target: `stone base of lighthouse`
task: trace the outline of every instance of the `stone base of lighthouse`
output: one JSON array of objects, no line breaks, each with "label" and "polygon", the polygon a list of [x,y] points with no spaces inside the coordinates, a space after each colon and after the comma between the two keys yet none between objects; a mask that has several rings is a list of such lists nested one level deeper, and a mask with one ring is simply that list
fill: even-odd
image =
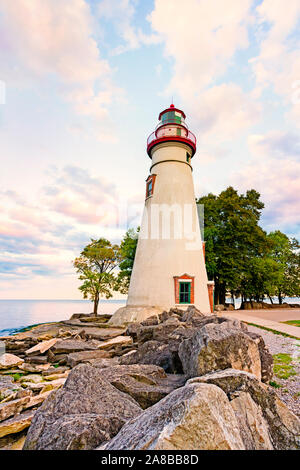
[{"label": "stone base of lighthouse", "polygon": [[157,316],[165,310],[163,307],[138,306],[126,306],[118,309],[114,314],[109,323],[116,326],[123,325],[127,323],[138,322],[138,323],[143,321],[147,318],[155,315]]}]

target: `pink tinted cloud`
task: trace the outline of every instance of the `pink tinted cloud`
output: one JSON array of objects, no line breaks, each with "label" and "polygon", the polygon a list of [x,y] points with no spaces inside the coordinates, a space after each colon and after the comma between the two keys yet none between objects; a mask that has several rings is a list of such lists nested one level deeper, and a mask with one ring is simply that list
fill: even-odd
[{"label": "pink tinted cloud", "polygon": [[123,99],[123,90],[114,83],[112,76],[112,70],[108,62],[101,57],[97,42],[93,37],[94,29],[94,22],[88,2],[84,0],[1,0],[0,5],[0,17],[1,41],[5,43],[5,47],[0,48],[0,60],[2,64],[2,79],[10,83],[16,82],[20,87],[33,86],[35,82],[39,84],[39,90],[44,90],[41,86],[42,81],[55,78],[58,84],[57,91],[71,106],[76,115],[91,117],[94,124],[89,127],[99,140],[113,138],[112,125],[108,118],[108,109],[112,103]]},{"label": "pink tinted cloud", "polygon": [[87,170],[74,166],[65,167],[61,172],[54,173],[52,184],[45,189],[47,193],[44,200],[49,210],[65,216],[80,224],[92,224],[111,225],[116,224],[118,198],[115,185],[108,182],[102,177],[92,177]]},{"label": "pink tinted cloud", "polygon": [[252,188],[257,190],[261,193],[263,202],[265,203],[264,216],[270,225],[276,225],[277,223],[278,228],[287,226],[296,227],[300,222],[300,201],[299,197],[300,189],[300,139],[294,135],[278,131],[272,131],[264,135],[253,135],[249,137],[248,142],[252,157],[247,165],[233,176],[233,183],[244,190]]}]

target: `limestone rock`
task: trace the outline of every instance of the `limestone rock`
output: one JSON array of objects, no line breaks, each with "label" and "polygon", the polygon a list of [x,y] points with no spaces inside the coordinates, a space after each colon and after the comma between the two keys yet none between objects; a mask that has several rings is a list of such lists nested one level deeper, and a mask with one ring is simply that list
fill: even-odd
[{"label": "limestone rock", "polygon": [[32,365],[34,365],[39,366],[37,365],[43,366],[47,366],[48,362],[47,355],[41,356],[42,355],[36,356],[34,355],[30,356],[32,355],[26,357],[26,361]]},{"label": "limestone rock", "polygon": [[[89,316],[80,316],[79,318],[81,322],[96,322],[102,324],[100,323],[105,323],[109,321],[111,319],[112,315],[108,314],[100,314],[102,315],[93,316],[95,315]],[[72,319],[73,315],[71,318]]]},{"label": "limestone rock", "polygon": [[[147,341],[153,340],[158,341],[162,343],[168,343],[168,336],[181,325],[180,321],[176,318],[172,316],[167,319],[163,323],[150,325],[144,325],[140,324],[136,330],[133,330],[133,335],[135,335],[137,342],[141,344]],[[129,329],[129,333],[132,334],[132,330]]]},{"label": "limestone rock", "polygon": [[31,395],[31,392],[29,391],[24,390],[18,383],[14,382],[12,377],[10,376],[0,376],[0,403],[3,403],[20,398]]},{"label": "limestone rock", "polygon": [[25,397],[13,400],[3,403],[0,404],[0,420],[1,422],[19,413],[24,409],[26,404],[30,401],[30,397],[28,396],[26,397]]},{"label": "limestone rock", "polygon": [[158,315],[159,321],[162,322],[166,321],[167,319],[173,315],[172,311],[164,311]]},{"label": "limestone rock", "polygon": [[13,378],[10,376],[0,376],[0,401],[14,394],[14,390],[19,389],[20,387],[14,383]]},{"label": "limestone rock", "polygon": [[27,381],[22,382],[22,386],[34,391],[45,391],[52,390],[61,386],[65,384],[66,378],[60,378],[58,379],[47,382],[48,381],[36,382],[38,383],[29,382],[25,382]]},{"label": "limestone rock", "polygon": [[24,376],[19,379],[19,382],[30,382],[35,384],[39,383],[43,380],[41,375],[35,374],[29,374]]},{"label": "limestone rock", "polygon": [[64,378],[67,378],[69,374],[70,370],[66,370],[65,372],[61,373],[54,373],[50,375],[43,376],[44,380],[47,381],[52,381]]},{"label": "limestone rock", "polygon": [[42,391],[39,393],[44,393],[50,391],[56,390],[62,387],[66,381],[66,378],[65,378],[54,380],[47,382],[46,381],[42,383],[43,387],[40,387],[37,389]]},{"label": "limestone rock", "polygon": [[206,316],[202,313],[194,306],[189,306],[187,310],[182,317],[182,322],[192,323],[194,318],[202,318]]},{"label": "limestone rock", "polygon": [[49,369],[50,367],[50,363],[42,364],[30,364],[26,362],[25,364],[25,362],[18,367],[24,371],[34,373],[43,373]]},{"label": "limestone rock", "polygon": [[220,388],[210,385],[194,384],[177,389],[159,402],[146,410],[141,415],[127,423],[121,430],[118,435],[105,446],[105,450],[243,450],[244,446],[241,438],[237,421],[235,415],[225,394]]},{"label": "limestone rock", "polygon": [[[61,374],[71,369],[67,366],[63,366],[55,367],[50,366],[47,370],[42,371],[42,375],[43,377],[55,374],[56,373]],[[75,352],[74,354],[76,354]]]},{"label": "limestone rock", "polygon": [[141,407],[129,396],[119,391],[102,378],[101,370],[83,363],[72,370],[63,388],[51,394],[36,412],[34,419],[27,435],[24,450],[58,450],[91,449],[112,438],[117,433],[127,420],[136,416],[141,413]]},{"label": "limestone rock", "polygon": [[261,380],[266,383],[269,383],[273,376],[273,358],[265,344],[264,339],[259,334],[250,332],[247,332],[248,337],[249,336],[257,343],[259,351],[261,364]]},{"label": "limestone rock", "polygon": [[24,409],[26,409],[38,406],[45,401],[45,400],[52,392],[52,390],[49,390],[49,391],[42,393],[39,394],[29,398],[28,402],[25,404]]},{"label": "limestone rock", "polygon": [[162,368],[154,365],[146,365],[136,364],[127,366],[123,365],[118,365],[114,367],[108,367],[101,371],[102,377],[109,382],[119,390],[132,396],[139,404],[144,409],[145,409],[159,401],[175,389],[184,385],[186,378],[183,376],[170,375],[168,376]]},{"label": "limestone rock", "polygon": [[92,350],[96,350],[99,346],[99,342],[95,340],[86,341],[80,340],[75,340],[71,339],[69,340],[61,340],[57,341],[55,345],[51,348],[51,351],[56,354],[69,353],[83,351]]},{"label": "limestone rock", "polygon": [[239,425],[241,436],[245,446],[246,450],[273,450],[273,446],[270,439],[267,422],[264,419],[261,408],[254,402],[249,393],[245,392],[240,392],[237,397],[230,402],[236,416]]},{"label": "limestone rock", "polygon": [[133,341],[137,340],[137,336],[139,328],[140,328],[140,324],[138,323],[130,323],[127,327],[125,334],[127,336],[131,336],[133,340]]},{"label": "limestone rock", "polygon": [[168,344],[161,343],[157,341],[148,341],[143,344],[139,346],[138,350],[120,358],[120,364],[122,365],[137,364],[135,363],[144,364],[153,364],[161,367],[168,373],[182,373],[182,367],[180,362],[176,350],[175,352],[171,351]]},{"label": "limestone rock", "polygon": [[89,364],[93,366],[101,369],[105,368],[119,365],[119,359],[118,357],[114,357],[112,358],[92,359],[82,362]]},{"label": "limestone rock", "polygon": [[190,377],[200,376],[212,371],[233,368],[246,371],[254,374],[261,380],[261,364],[258,346],[254,340],[249,337],[246,333],[239,329],[229,327],[228,323],[225,322],[218,325],[213,323],[205,325],[202,329],[196,331],[190,338],[183,340],[179,347],[179,356],[182,363],[184,373]]},{"label": "limestone rock", "polygon": [[140,323],[142,326],[146,326],[157,325],[158,323],[158,317],[156,315],[152,315],[154,316],[149,317]]},{"label": "limestone rock", "polygon": [[22,432],[17,434],[8,435],[0,439],[0,450],[22,450],[26,437],[26,430]]},{"label": "limestone rock", "polygon": [[207,383],[216,385],[222,389],[227,395],[232,400],[239,396],[241,392],[247,392],[258,407],[260,407],[263,416],[268,426],[268,431],[273,447],[278,450],[292,449],[300,449],[300,421],[298,417],[294,415],[278,397],[273,388],[261,382],[252,374],[242,371],[231,369],[213,372],[204,376],[195,378],[189,380],[187,384],[198,383]]},{"label": "limestone rock", "polygon": [[119,329],[121,328],[101,328],[97,327],[97,328],[93,327],[89,327],[84,329],[88,337],[91,338],[101,341],[106,341],[108,340],[125,334],[125,328]]},{"label": "limestone rock", "polygon": [[70,367],[74,367],[80,363],[88,362],[92,359],[99,359],[108,358],[111,356],[109,352],[97,350],[93,350],[91,351],[84,351],[80,352],[72,353],[67,356],[67,363]]},{"label": "limestone rock", "polygon": [[25,429],[29,427],[33,418],[35,411],[31,410],[27,411],[25,411],[25,412],[15,416],[14,417],[1,422],[0,425],[0,438],[1,438],[10,434],[13,434],[18,433]]},{"label": "limestone rock", "polygon": [[18,366],[24,362],[24,360],[19,357],[9,353],[5,353],[1,355],[0,356],[0,369],[8,369],[13,368]]},{"label": "limestone rock", "polygon": [[28,355],[36,353],[40,353],[42,354],[52,347],[57,341],[57,337],[46,341],[43,341],[34,346],[26,351],[26,355]]},{"label": "limestone rock", "polygon": [[108,349],[114,346],[114,347],[122,345],[123,346],[128,345],[132,343],[132,338],[129,336],[118,336],[116,337],[111,339],[100,344],[98,348],[101,350],[106,349]]}]

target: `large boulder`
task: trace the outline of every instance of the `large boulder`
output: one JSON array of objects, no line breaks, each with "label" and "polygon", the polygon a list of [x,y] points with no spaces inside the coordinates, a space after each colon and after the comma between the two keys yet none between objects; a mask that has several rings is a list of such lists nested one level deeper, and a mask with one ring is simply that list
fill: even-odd
[{"label": "large boulder", "polygon": [[232,368],[246,371],[252,373],[261,379],[261,364],[259,351],[257,343],[251,338],[241,329],[232,327],[229,322],[224,322],[220,324],[209,323],[202,328],[196,330],[192,336],[182,341],[179,347],[179,355],[183,368],[184,373],[190,377],[200,376],[212,371]]},{"label": "large boulder", "polygon": [[63,388],[51,394],[37,411],[29,430],[24,447],[27,450],[71,450],[92,449],[115,436],[127,420],[137,416],[142,410],[136,401],[131,397],[121,392],[105,380],[101,374],[101,370],[86,364],[81,364],[72,370]]},{"label": "large boulder", "polygon": [[241,450],[245,448],[240,435],[239,428],[235,415],[227,397],[221,389],[213,385],[199,384],[192,384],[178,389],[173,392],[156,404],[126,424],[115,438],[105,445],[105,450]]},{"label": "large boulder", "polygon": [[145,409],[159,401],[175,389],[180,387],[184,384],[186,380],[185,376],[175,375],[167,375],[163,368],[153,365],[147,365],[136,364],[128,366],[122,365],[117,365],[113,367],[108,367],[101,370],[102,377],[109,382],[119,390],[132,396],[139,404],[144,409]]},{"label": "large boulder", "polygon": [[[262,415],[265,422],[260,425],[264,428],[266,423],[270,439],[274,448],[279,450],[290,449],[300,449],[300,421],[298,417],[294,415],[278,397],[273,388],[261,382],[252,374],[242,371],[231,369],[213,372],[204,376],[190,379],[187,384],[203,383],[208,384],[213,384],[221,388],[226,394],[231,401],[239,422],[246,432],[248,427],[254,421],[258,424],[261,420]],[[250,397],[257,407],[255,408],[249,398]],[[240,400],[234,402],[237,397]],[[266,446],[269,445],[265,440]],[[248,412],[249,408],[253,410]],[[247,449],[247,442],[245,442],[246,447]]]}]

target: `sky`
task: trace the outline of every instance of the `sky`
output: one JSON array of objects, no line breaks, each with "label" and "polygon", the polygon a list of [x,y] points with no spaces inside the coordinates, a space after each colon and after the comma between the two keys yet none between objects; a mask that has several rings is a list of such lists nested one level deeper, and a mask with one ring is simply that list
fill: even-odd
[{"label": "sky", "polygon": [[172,104],[186,112],[188,126],[197,136],[197,152],[193,160],[195,190],[197,198],[209,192],[217,194],[232,184],[240,193],[253,188],[260,192],[265,206],[261,223],[266,232],[279,229],[291,237],[299,237],[300,149],[300,0],[115,0],[0,0],[0,299],[80,299],[79,283],[71,262],[92,238],[105,237],[118,243],[129,226],[136,227],[140,221],[150,161],[146,153],[146,139],[156,126],[159,112]]}]

